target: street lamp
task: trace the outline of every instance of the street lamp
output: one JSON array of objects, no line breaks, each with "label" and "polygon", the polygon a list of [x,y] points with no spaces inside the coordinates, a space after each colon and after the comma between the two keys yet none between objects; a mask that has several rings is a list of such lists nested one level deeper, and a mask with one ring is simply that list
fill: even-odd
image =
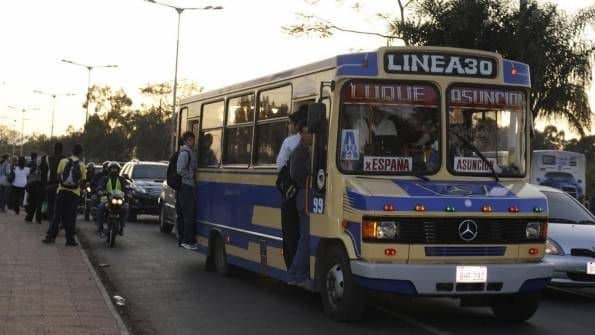
[{"label": "street lamp", "polygon": [[176,148],[175,137],[177,126],[176,100],[177,88],[178,61],[179,47],[180,28],[181,14],[186,10],[221,10],[224,8],[221,6],[189,7],[178,7],[168,4],[159,2],[155,0],[144,0],[146,1],[155,4],[174,9],[178,13],[177,30],[177,37],[176,48],[175,65],[174,78],[173,89],[172,118],[172,129],[171,133],[172,145],[172,152],[175,152]]},{"label": "street lamp", "polygon": [[86,107],[85,128],[88,120],[89,110],[90,91],[91,85],[91,71],[95,68],[116,68],[119,66],[117,65],[92,65],[84,64],[76,62],[70,60],[62,59],[62,62],[86,68],[88,71],[88,81],[87,90]]},{"label": "street lamp", "polygon": [[53,101],[53,104],[51,116],[51,125],[50,140],[54,139],[53,138],[54,128],[55,113],[56,105],[56,98],[59,96],[73,96],[76,94],[72,93],[65,93],[61,94],[51,93],[47,93],[43,91],[39,90],[34,90],[34,94],[35,93],[52,97]]},{"label": "street lamp", "polygon": [[[31,120],[29,119],[25,119],[25,117],[24,117],[26,112],[29,111],[39,110],[39,108],[35,107],[30,107],[28,108],[22,108],[21,110],[22,114],[21,121],[21,139],[20,156],[23,156],[24,135],[24,122],[27,120]],[[18,110],[16,107],[12,106],[8,106],[8,108],[10,108],[14,110]]]}]

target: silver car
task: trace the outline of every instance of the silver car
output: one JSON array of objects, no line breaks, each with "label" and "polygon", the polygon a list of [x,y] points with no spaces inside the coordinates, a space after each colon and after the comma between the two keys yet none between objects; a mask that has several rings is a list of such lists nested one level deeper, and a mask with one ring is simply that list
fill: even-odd
[{"label": "silver car", "polygon": [[546,242],[546,261],[554,264],[554,272],[551,285],[562,286],[595,286],[595,216],[573,197],[567,193],[560,190],[548,187],[540,186],[540,191],[547,196],[549,211],[548,238]]}]

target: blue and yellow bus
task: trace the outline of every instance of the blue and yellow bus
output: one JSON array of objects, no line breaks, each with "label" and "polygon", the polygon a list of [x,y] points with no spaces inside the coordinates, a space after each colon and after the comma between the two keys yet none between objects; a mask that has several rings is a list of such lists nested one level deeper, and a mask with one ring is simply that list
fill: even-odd
[{"label": "blue and yellow bus", "polygon": [[355,320],[363,314],[365,293],[370,290],[408,295],[460,298],[462,302],[491,306],[497,318],[526,321],[537,310],[540,293],[550,278],[553,269],[542,261],[547,233],[547,205],[545,197],[529,184],[531,116],[529,105],[530,74],[528,65],[502,58],[499,54],[474,50],[432,47],[416,48],[398,47],[344,55],[190,97],[181,101],[178,134],[192,130],[198,139],[199,168],[197,172],[197,238],[201,252],[207,254],[207,265],[224,274],[233,265],[285,281],[288,273],[283,259],[281,223],[281,196],[275,185],[277,174],[275,161],[282,142],[288,134],[288,116],[303,104],[308,104],[308,125],[316,131],[311,149],[312,164],[306,192],[309,223],[309,289],[320,292],[325,313],[338,320]]}]

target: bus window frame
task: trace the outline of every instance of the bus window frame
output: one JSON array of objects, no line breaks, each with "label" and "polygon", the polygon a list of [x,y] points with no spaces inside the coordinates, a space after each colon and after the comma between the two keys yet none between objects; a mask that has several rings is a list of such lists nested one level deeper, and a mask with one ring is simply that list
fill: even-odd
[{"label": "bus window frame", "polygon": [[[222,134],[221,157],[219,166],[225,168],[237,168],[246,169],[253,165],[254,147],[255,123],[257,116],[257,111],[258,105],[257,100],[257,92],[253,90],[246,93],[239,93],[224,99],[224,117],[222,129],[223,129]],[[227,137],[225,134],[227,129],[231,129],[245,127],[249,126],[252,126],[251,137],[252,146],[251,144],[250,160],[246,163],[225,163],[225,145],[227,145]],[[234,125],[228,125],[228,112],[230,100],[233,99],[250,95],[254,95],[254,119],[251,121],[233,124]]]},{"label": "bus window frame", "polygon": [[[183,116],[184,110],[186,113],[186,120],[188,120],[188,112],[189,110],[188,105],[183,105],[185,106],[180,107],[177,114],[178,119],[177,122],[177,133],[176,140],[180,138],[182,133],[182,125],[184,120]],[[178,147],[178,145],[176,145],[176,150]]]},{"label": "bus window frame", "polygon": [[526,110],[524,111],[525,115],[525,123],[522,136],[524,141],[524,151],[523,156],[525,160],[525,169],[523,174],[513,175],[498,174],[498,178],[508,178],[523,179],[527,177],[528,170],[530,167],[530,155],[528,158],[530,141],[528,137],[529,117],[529,99],[530,89],[522,86],[506,85],[460,82],[453,82],[448,85],[444,91],[445,97],[445,114],[446,118],[445,123],[446,128],[445,138],[446,144],[445,161],[447,170],[452,176],[467,177],[482,177],[491,178],[491,173],[487,173],[483,174],[479,173],[463,173],[454,171],[451,167],[449,162],[450,156],[448,148],[450,137],[449,109],[450,107],[450,92],[451,88],[456,87],[483,88],[507,89],[523,91],[525,98]]},{"label": "bus window frame", "polygon": [[[339,102],[339,112],[337,118],[337,129],[335,151],[335,162],[337,170],[344,175],[379,176],[389,177],[398,176],[434,176],[440,173],[443,168],[443,138],[444,134],[442,112],[442,92],[441,87],[438,82],[426,80],[412,80],[390,79],[364,78],[350,78],[342,83],[340,86],[335,88]],[[439,163],[437,168],[433,171],[425,173],[404,172],[384,172],[346,171],[342,169],[340,162],[340,151],[339,146],[341,142],[341,120],[344,110],[344,105],[341,93],[344,87],[353,81],[362,81],[386,83],[413,84],[420,84],[432,86],[436,90],[437,96],[438,129],[439,129],[438,143],[439,151]],[[328,165],[328,157],[327,162]]]},{"label": "bus window frame", "polygon": [[[218,98],[218,99],[202,102],[200,112],[200,117],[199,136],[205,132],[216,130],[221,130],[221,134],[220,145],[221,149],[223,149],[225,119],[225,104],[226,102],[224,98]],[[204,114],[205,116],[204,110],[205,106],[211,104],[220,102],[223,102],[224,106],[223,111],[224,115],[223,116],[224,118],[221,126],[217,127],[207,128],[203,128],[204,122]],[[219,159],[218,164],[214,165],[200,166],[200,156],[199,158],[199,162],[198,169],[204,169],[206,168],[211,169],[217,169],[221,167],[222,163],[223,150],[221,150],[221,156]],[[200,147],[196,149],[197,154],[199,154]]]},{"label": "bus window frame", "polygon": [[[277,85],[260,89],[256,92],[256,109],[254,121],[252,153],[251,166],[257,169],[277,169],[276,163],[262,164],[257,164],[258,154],[258,150],[257,146],[259,137],[259,133],[257,131],[257,126],[278,123],[285,123],[286,127],[289,120],[289,116],[294,112],[293,108],[297,100],[294,99],[293,94],[293,82],[285,82]],[[285,87],[289,87],[290,90],[289,95],[288,115],[286,116],[272,118],[261,120],[258,118],[261,98],[262,93]],[[275,155],[279,155],[278,151]],[[281,139],[282,142],[285,138]]]}]

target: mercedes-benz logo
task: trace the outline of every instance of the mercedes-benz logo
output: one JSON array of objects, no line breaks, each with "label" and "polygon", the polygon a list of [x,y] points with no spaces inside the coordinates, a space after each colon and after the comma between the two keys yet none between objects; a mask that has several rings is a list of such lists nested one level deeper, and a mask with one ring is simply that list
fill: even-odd
[{"label": "mercedes-benz logo", "polygon": [[478,226],[476,222],[472,220],[468,219],[461,222],[458,227],[458,233],[460,238],[464,241],[468,242],[472,241],[477,237],[478,233]]}]

